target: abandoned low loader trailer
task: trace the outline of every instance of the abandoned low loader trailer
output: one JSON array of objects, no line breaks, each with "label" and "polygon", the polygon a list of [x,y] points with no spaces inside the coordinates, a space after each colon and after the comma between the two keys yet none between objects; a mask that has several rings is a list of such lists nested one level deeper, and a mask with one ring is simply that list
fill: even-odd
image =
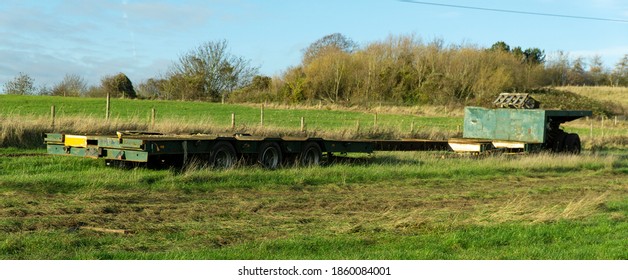
[{"label": "abandoned low loader trailer", "polygon": [[[221,136],[203,135],[163,135],[156,133],[132,133],[118,132],[115,136],[89,135],[74,135],[58,133],[48,133],[45,138],[48,154],[95,158],[104,158],[108,164],[123,164],[127,162],[152,166],[165,166],[182,164],[192,159],[203,162],[212,167],[225,168],[231,167],[240,159],[247,159],[257,162],[266,168],[273,169],[285,163],[296,163],[304,166],[317,165],[322,162],[323,154],[329,156],[350,153],[372,153],[376,151],[448,151],[474,153],[480,153],[493,150],[503,150],[511,152],[537,152],[541,151],[579,153],[581,149],[580,139],[577,134],[569,134],[560,129],[560,124],[586,116],[591,116],[591,111],[550,110],[517,108],[517,103],[506,102],[506,108],[490,109],[475,107],[465,107],[463,138],[444,140],[411,139],[391,140],[338,140],[318,138],[278,137],[258,137],[247,135]],[[529,102],[527,95],[523,100]]]}]

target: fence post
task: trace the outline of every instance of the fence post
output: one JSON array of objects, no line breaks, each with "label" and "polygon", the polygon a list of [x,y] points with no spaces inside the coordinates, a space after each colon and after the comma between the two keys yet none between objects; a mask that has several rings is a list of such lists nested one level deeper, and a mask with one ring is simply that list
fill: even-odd
[{"label": "fence post", "polygon": [[110,94],[108,91],[106,98],[106,120],[108,121],[110,117]]},{"label": "fence post", "polygon": [[260,117],[260,126],[263,127],[264,125],[264,105],[262,102],[261,106]]},{"label": "fence post", "polygon": [[235,128],[236,116],[234,112],[232,112],[231,117],[231,129],[234,130]]},{"label": "fence post", "polygon": [[412,135],[414,132],[415,123],[414,120],[411,122],[411,126],[410,131]]},{"label": "fence post", "polygon": [[378,118],[378,114],[377,111],[374,115],[374,128],[378,127],[377,126]]},{"label": "fence post", "polygon": [[604,115],[602,115],[601,120],[601,138],[604,139]]},{"label": "fence post", "polygon": [[358,119],[356,122],[356,132],[359,133],[360,127],[360,122]]},{"label": "fence post", "polygon": [[305,130],[305,122],[304,117],[301,117],[301,121],[300,119],[301,123],[300,121],[301,132],[304,132]]},{"label": "fence post", "polygon": [[52,129],[54,132],[55,128],[55,115],[56,117],[55,105],[52,105],[51,108],[51,121]]},{"label": "fence post", "polygon": [[154,129],[156,120],[156,110],[153,106],[151,109],[151,129]]}]

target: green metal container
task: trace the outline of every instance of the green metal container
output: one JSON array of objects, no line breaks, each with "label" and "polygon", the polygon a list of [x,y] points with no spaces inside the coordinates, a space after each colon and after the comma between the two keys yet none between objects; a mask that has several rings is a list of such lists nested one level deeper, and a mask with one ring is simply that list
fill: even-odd
[{"label": "green metal container", "polygon": [[554,124],[556,125],[582,117],[592,115],[591,111],[544,110],[540,109],[511,109],[507,108],[491,109],[476,107],[466,107],[465,112],[463,137],[473,139],[485,139],[511,141],[530,143],[544,143],[547,139],[548,129]]}]

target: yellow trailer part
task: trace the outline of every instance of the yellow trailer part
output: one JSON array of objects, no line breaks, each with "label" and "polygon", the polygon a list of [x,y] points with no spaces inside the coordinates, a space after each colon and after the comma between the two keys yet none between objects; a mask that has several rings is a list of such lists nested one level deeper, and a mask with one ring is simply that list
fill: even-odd
[{"label": "yellow trailer part", "polygon": [[76,147],[87,147],[87,136],[77,135],[65,135],[65,139],[64,144],[65,146]]}]

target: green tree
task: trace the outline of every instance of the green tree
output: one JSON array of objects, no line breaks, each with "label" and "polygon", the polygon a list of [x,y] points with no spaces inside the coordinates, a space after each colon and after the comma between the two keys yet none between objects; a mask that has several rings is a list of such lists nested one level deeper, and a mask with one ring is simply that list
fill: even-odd
[{"label": "green tree", "polygon": [[36,89],[34,85],[34,80],[28,75],[20,72],[18,75],[11,80],[5,83],[4,88],[4,93],[8,94],[17,95],[33,95],[36,93]]},{"label": "green tree", "polygon": [[109,93],[111,97],[136,98],[137,96],[131,81],[126,75],[122,73],[118,73],[117,75],[111,76],[106,76],[101,79],[101,87],[105,93]]},{"label": "green tree", "polygon": [[545,62],[545,58],[546,56],[544,51],[539,49],[540,48],[528,48],[523,52],[524,60],[526,63],[533,64],[542,64]]},{"label": "green tree", "polygon": [[490,50],[494,51],[498,51],[505,52],[507,53],[511,51],[509,45],[502,41],[498,41],[491,46]]}]

